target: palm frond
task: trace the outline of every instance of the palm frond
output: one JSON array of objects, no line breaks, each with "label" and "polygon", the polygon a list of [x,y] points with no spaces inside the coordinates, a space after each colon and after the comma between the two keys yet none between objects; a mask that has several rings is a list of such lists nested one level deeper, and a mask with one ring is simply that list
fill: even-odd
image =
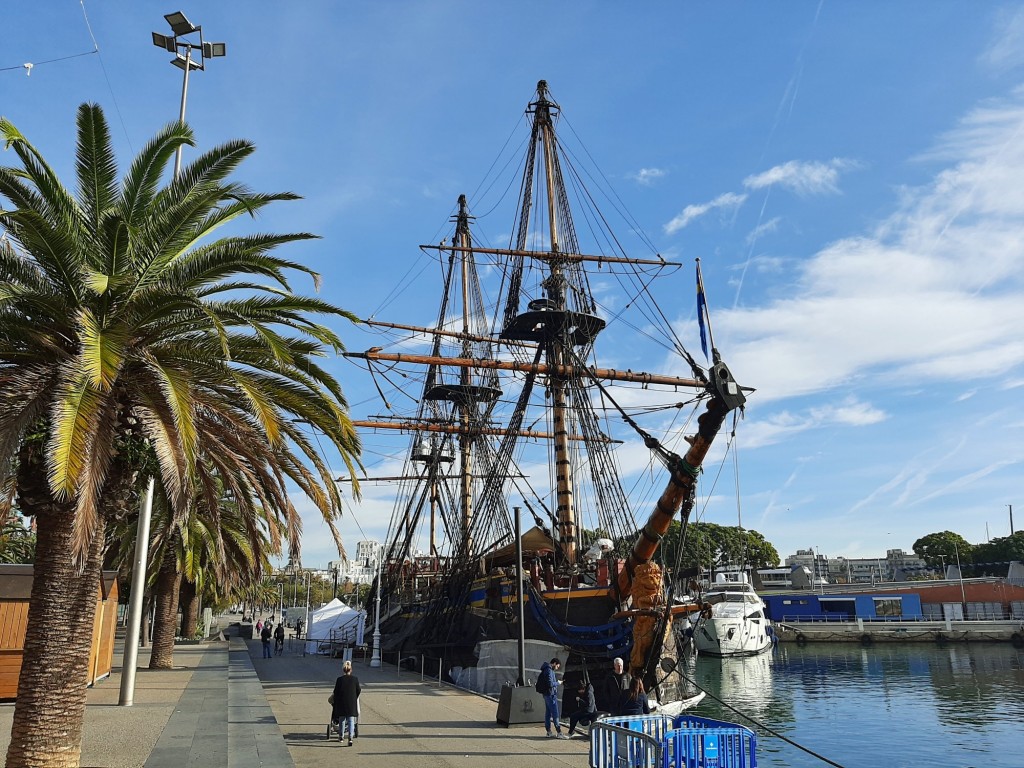
[{"label": "palm frond", "polygon": [[76,156],[79,196],[84,214],[89,218],[92,230],[98,230],[101,218],[118,198],[117,167],[108,127],[101,109],[96,104],[82,104],[78,109],[77,126],[78,147]]},{"label": "palm frond", "polygon": [[95,419],[101,407],[102,395],[90,385],[88,375],[76,366],[70,365],[65,368],[51,407],[51,430],[47,452],[47,463],[49,483],[54,497],[61,500],[73,497],[85,466],[87,451],[95,425]]}]

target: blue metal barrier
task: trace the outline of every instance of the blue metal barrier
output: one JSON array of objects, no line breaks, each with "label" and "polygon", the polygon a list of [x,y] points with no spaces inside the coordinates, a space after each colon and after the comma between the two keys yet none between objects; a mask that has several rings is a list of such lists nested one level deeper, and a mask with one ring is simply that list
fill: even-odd
[{"label": "blue metal barrier", "polygon": [[627,717],[609,717],[598,721],[590,727],[590,768],[756,768],[756,734],[748,728],[732,723],[688,715],[679,715],[674,718],[663,715],[640,715]]}]

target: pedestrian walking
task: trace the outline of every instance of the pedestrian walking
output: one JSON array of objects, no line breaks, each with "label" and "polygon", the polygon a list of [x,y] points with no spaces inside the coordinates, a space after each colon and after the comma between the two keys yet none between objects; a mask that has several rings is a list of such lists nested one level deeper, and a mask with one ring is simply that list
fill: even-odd
[{"label": "pedestrian walking", "polygon": [[[548,737],[556,737],[562,739],[568,738],[560,729],[558,691],[559,682],[555,673],[561,668],[560,660],[556,657],[542,664],[535,690],[542,694],[545,704],[545,728]],[[554,733],[552,729],[552,722],[554,726]]]},{"label": "pedestrian walking", "polygon": [[359,712],[359,699],[361,688],[358,678],[353,675],[351,661],[345,661],[342,670],[342,675],[336,679],[333,695],[332,717],[338,724],[339,741],[344,741],[347,733],[347,745],[352,747],[352,740],[356,733],[356,722]]},{"label": "pedestrian walking", "polygon": [[264,625],[260,634],[263,650],[263,658],[271,658],[272,656],[270,642],[273,636],[272,630],[269,624]]}]

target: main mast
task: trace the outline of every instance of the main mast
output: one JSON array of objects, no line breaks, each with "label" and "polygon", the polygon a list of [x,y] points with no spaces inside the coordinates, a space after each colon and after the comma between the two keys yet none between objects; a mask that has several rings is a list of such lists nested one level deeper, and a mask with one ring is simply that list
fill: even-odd
[{"label": "main mast", "polygon": [[[552,402],[552,417],[554,437],[555,469],[557,501],[556,514],[562,551],[569,565],[576,562],[576,516],[572,467],[570,458],[567,422],[566,379],[555,374],[548,379]],[[544,150],[543,154],[550,240],[550,251],[554,256],[559,253],[558,217],[556,210],[556,174],[560,175],[557,163],[555,138],[550,109],[555,105],[547,99],[546,81],[538,82],[538,99],[535,103],[535,129]],[[549,262],[549,276],[544,286],[555,311],[566,312],[566,282],[561,261],[556,257]],[[565,340],[560,333],[552,336],[547,356],[548,364],[556,368],[566,364]]]}]

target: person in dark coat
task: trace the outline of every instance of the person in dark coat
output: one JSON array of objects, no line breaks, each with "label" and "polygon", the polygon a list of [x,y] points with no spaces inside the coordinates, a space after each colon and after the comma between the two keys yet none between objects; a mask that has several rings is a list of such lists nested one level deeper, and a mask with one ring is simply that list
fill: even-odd
[{"label": "person in dark coat", "polygon": [[646,714],[650,714],[651,710],[642,681],[639,677],[635,677],[631,680],[629,691],[624,694],[620,700],[618,710],[618,714],[624,716]]},{"label": "person in dark coat", "polygon": [[332,718],[338,722],[339,741],[344,741],[347,733],[348,746],[352,746],[352,740],[355,735],[356,721],[359,711],[359,704],[358,699],[361,692],[361,687],[357,677],[352,674],[352,665],[350,661],[345,661],[343,665],[343,673],[336,681],[333,694],[333,701]]},{"label": "person in dark coat", "polygon": [[263,658],[272,658],[270,641],[271,641],[273,635],[273,631],[270,624],[268,623],[263,625],[260,633],[260,637],[262,642],[263,654]]},{"label": "person in dark coat", "polygon": [[275,654],[279,656],[283,654],[284,643],[285,639],[285,631],[283,623],[279,623],[274,630],[275,650]]},{"label": "person in dark coat", "polygon": [[620,714],[618,710],[620,700],[629,689],[630,683],[630,675],[624,670],[624,661],[617,657],[613,661],[612,673],[605,678],[601,687],[601,694],[598,698],[598,703],[602,711],[612,714]]},{"label": "person in dark coat", "polygon": [[589,725],[597,719],[597,710],[593,686],[589,684],[585,678],[581,678],[578,683],[574,701],[575,706],[574,711],[570,714],[568,736],[572,737],[575,733],[576,724]]}]

